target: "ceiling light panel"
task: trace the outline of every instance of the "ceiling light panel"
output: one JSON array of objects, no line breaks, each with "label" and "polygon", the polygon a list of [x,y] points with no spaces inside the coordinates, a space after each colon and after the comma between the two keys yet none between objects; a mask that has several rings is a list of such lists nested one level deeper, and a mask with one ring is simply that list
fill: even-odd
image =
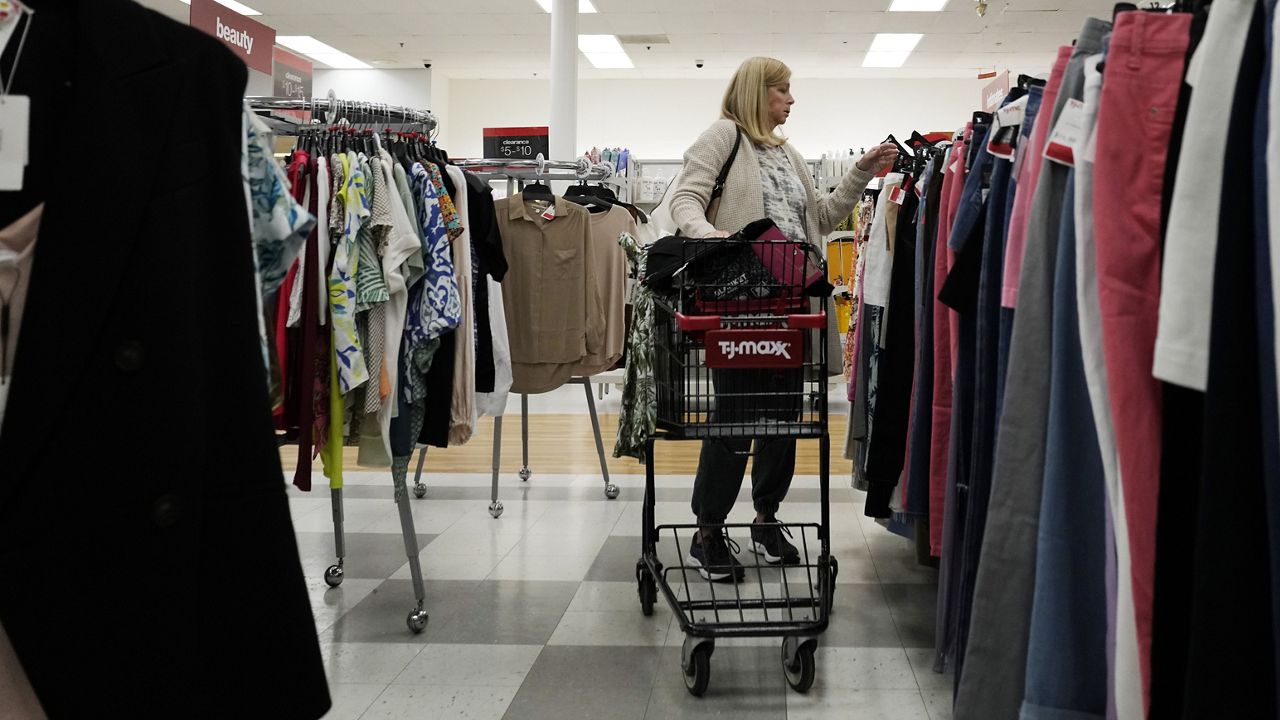
[{"label": "ceiling light panel", "polygon": [[889,8],[889,12],[935,12],[942,11],[948,3],[948,0],[893,0]]},{"label": "ceiling light panel", "polygon": [[[216,0],[214,1],[240,14],[248,16],[254,16],[261,15],[262,13],[235,0]],[[192,0],[180,0],[185,4],[190,5]]]},{"label": "ceiling light panel", "polygon": [[615,35],[578,35],[578,49],[584,54],[594,67],[604,69],[622,69],[633,68],[634,64]]},{"label": "ceiling light panel", "polygon": [[[589,0],[579,0],[579,5],[578,12],[582,14],[598,13],[596,9]],[[553,0],[535,0],[538,4],[546,13],[552,13],[552,4]]]},{"label": "ceiling light panel", "polygon": [[277,44],[289,48],[331,68],[344,69],[367,69],[371,66],[363,61],[324,43],[311,36],[277,36],[276,40]]},{"label": "ceiling light panel", "polygon": [[910,53],[915,48],[922,38],[924,34],[914,33],[878,33],[874,37],[868,52],[905,52]]},{"label": "ceiling light panel", "polygon": [[879,68],[897,68],[903,65],[924,35],[916,33],[879,33],[874,38],[871,45],[862,62],[862,67]]}]

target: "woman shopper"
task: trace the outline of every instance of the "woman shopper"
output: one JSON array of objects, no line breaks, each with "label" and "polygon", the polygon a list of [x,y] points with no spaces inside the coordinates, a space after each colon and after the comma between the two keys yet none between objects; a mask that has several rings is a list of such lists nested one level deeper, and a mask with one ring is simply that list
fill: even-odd
[{"label": "woman shopper", "polygon": [[[776,130],[787,121],[795,101],[790,92],[790,69],[774,58],[756,57],[744,61],[732,78],[723,99],[721,116],[685,153],[683,171],[671,198],[671,216],[685,236],[697,238],[728,237],[756,219],[770,217],[790,241],[818,244],[853,210],[870,179],[894,162],[898,152],[893,144],[883,144],[866,153],[832,193],[821,197],[815,189],[807,165],[800,153]],[[691,541],[688,562],[708,581],[741,581],[746,575],[721,527],[732,510],[741,487],[752,438],[704,439],[690,506],[702,527]],[[756,437],[752,473],[752,497],[756,512],[749,549],[771,564],[799,564],[798,550],[785,537],[777,512],[788,491],[795,468],[796,439]],[[763,374],[752,379],[748,371],[735,371],[732,381],[725,372],[712,377],[721,392],[765,390],[768,380]],[[728,171],[714,223],[706,213],[718,175],[727,166]]]}]

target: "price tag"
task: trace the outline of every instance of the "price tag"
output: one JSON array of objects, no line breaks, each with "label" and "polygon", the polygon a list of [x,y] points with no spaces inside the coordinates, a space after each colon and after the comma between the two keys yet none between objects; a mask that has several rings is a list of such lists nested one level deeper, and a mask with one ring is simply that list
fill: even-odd
[{"label": "price tag", "polygon": [[1029,96],[1024,96],[998,109],[995,115],[996,122],[1003,127],[1010,127],[1019,126],[1024,122]]},{"label": "price tag", "polygon": [[1074,153],[1076,148],[1081,146],[1084,120],[1083,101],[1069,98],[1054,127],[1044,153],[1044,158],[1072,168],[1075,163]]},{"label": "price tag", "polygon": [[546,220],[550,221],[555,219],[556,215],[556,210],[554,202],[553,202],[541,213],[541,217]]},{"label": "price tag", "polygon": [[899,205],[903,204],[906,194],[901,185],[895,187],[890,191],[889,200],[892,202]]},{"label": "price tag", "polygon": [[1025,96],[999,109],[995,114],[987,145],[988,152],[995,157],[1010,160],[1014,158],[1017,137],[1025,117],[1028,98]]},{"label": "price tag", "polygon": [[0,97],[0,190],[10,191],[22,189],[24,170],[28,162],[30,107],[30,97],[10,95]]}]

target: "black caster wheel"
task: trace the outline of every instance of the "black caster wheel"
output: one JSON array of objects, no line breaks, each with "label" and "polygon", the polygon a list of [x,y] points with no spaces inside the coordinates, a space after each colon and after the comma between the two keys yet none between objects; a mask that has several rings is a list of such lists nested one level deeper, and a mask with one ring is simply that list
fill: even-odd
[{"label": "black caster wheel", "polygon": [[638,567],[637,571],[638,583],[638,591],[643,615],[647,617],[652,616],[657,598],[656,582],[653,576],[649,571],[647,567]]},{"label": "black caster wheel", "polygon": [[703,696],[708,688],[710,676],[710,658],[714,647],[709,643],[696,645],[690,654],[687,665],[682,668],[685,684],[689,693],[697,698]]},{"label": "black caster wheel", "polygon": [[425,484],[420,483],[415,485],[413,492],[416,498],[421,499],[425,497],[427,490],[427,488]]},{"label": "black caster wheel", "polygon": [[495,501],[489,505],[489,512],[494,519],[498,519],[503,514],[504,508],[503,504],[500,502]]},{"label": "black caster wheel", "polygon": [[611,484],[606,485],[605,492],[607,499],[612,500],[617,499],[620,494],[620,488],[615,484],[609,483]]},{"label": "black caster wheel", "polygon": [[406,619],[406,624],[411,631],[416,634],[420,634],[426,627],[428,623],[428,615],[426,611],[422,609],[418,609],[409,613]]},{"label": "black caster wheel", "polygon": [[532,474],[528,467],[524,467],[518,472],[519,476],[522,481],[528,481]]},{"label": "black caster wheel", "polygon": [[324,580],[327,585],[332,588],[336,588],[342,584],[344,577],[344,571],[342,567],[336,564],[328,567],[324,574]]},{"label": "black caster wheel", "polygon": [[790,637],[785,639],[782,648],[782,663],[785,677],[789,685],[798,692],[806,694],[813,686],[816,674],[816,660],[815,656],[816,640],[809,640],[802,642],[797,638]]}]

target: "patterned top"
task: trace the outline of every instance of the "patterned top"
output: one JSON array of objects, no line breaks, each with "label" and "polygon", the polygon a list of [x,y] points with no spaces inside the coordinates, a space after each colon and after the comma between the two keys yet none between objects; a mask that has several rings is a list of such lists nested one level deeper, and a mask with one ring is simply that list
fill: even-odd
[{"label": "patterned top", "polygon": [[433,163],[426,163],[424,167],[429,173],[431,182],[434,187],[443,218],[450,240],[455,239],[461,235],[463,230],[456,207],[444,184],[442,175],[437,165]]},{"label": "patterned top", "polygon": [[370,159],[361,156],[361,169],[367,181],[370,212],[369,220],[362,226],[357,239],[360,259],[356,276],[357,286],[357,312],[363,312],[391,299],[382,264],[382,259],[393,224],[385,180],[377,157]]},{"label": "patterned top", "polygon": [[256,115],[250,114],[247,130],[248,178],[252,211],[252,236],[264,295],[280,287],[315,223],[315,218],[296,201],[290,192],[290,185],[283,168],[274,158],[272,149],[268,142],[268,129]]},{"label": "patterned top", "polygon": [[[627,342],[627,356],[618,430],[613,453],[614,457],[631,456],[643,462],[647,439],[652,435],[656,427],[656,390],[653,364],[655,351],[653,333],[655,307],[653,291],[642,282],[635,282],[631,291],[632,321]],[[630,233],[624,232],[619,236],[619,242],[635,270],[637,279],[645,276],[647,257],[645,249]]]},{"label": "patterned top", "polygon": [[803,181],[797,174],[785,149],[780,146],[761,147],[757,145],[756,150],[759,161],[766,214],[791,241],[804,242],[811,240],[807,236],[806,223],[808,194]]},{"label": "patterned top", "polygon": [[425,277],[411,291],[407,327],[407,336],[411,342],[417,343],[436,338],[457,327],[461,320],[461,299],[452,261],[450,240],[430,172],[420,163],[415,163],[412,168],[413,189],[418,199],[416,206],[418,224],[422,227],[429,254]]},{"label": "patterned top", "polygon": [[332,321],[333,346],[337,359],[339,390],[343,396],[368,380],[368,372],[357,329],[355,316],[357,289],[355,278],[359,261],[357,238],[361,226],[370,213],[365,177],[354,153],[338,156],[345,180],[339,196],[343,202],[344,218],[334,251],[333,267],[329,277],[330,306]]}]

